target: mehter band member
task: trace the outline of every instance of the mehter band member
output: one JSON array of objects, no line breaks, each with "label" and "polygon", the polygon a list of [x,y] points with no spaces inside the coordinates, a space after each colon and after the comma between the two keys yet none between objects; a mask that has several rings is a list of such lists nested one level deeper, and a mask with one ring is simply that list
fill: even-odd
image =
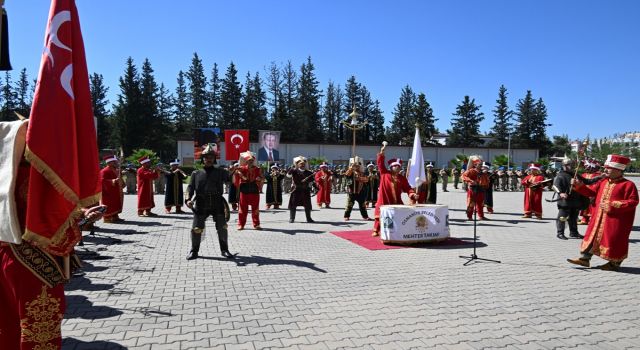
[{"label": "mehter band member", "polygon": [[103,217],[105,223],[119,223],[125,221],[118,216],[123,210],[123,198],[124,200],[123,189],[125,184],[121,176],[117,157],[113,155],[109,155],[102,158],[106,162],[106,166],[100,171],[100,178],[102,185],[102,191],[101,204],[107,207]]},{"label": "mehter band member", "polygon": [[523,218],[531,218],[534,214],[538,219],[542,219],[542,206],[543,186],[545,178],[540,172],[540,165],[536,163],[529,164],[530,173],[522,179],[521,183],[524,188],[524,211]]},{"label": "mehter band member", "polygon": [[238,230],[243,230],[246,223],[249,207],[251,207],[252,221],[254,229],[261,230],[259,212],[260,195],[264,180],[261,169],[255,165],[256,158],[254,153],[249,151],[239,154],[244,164],[239,167],[236,171],[238,182],[238,189],[240,193],[238,221]]},{"label": "mehter band member", "polygon": [[360,157],[354,157],[350,167],[345,174],[345,179],[347,182],[347,204],[345,209],[344,218],[345,222],[350,220],[351,212],[355,203],[357,202],[362,218],[367,221],[372,220],[368,215],[365,202],[367,194],[367,185],[370,179],[364,174]]},{"label": "mehter band member", "polygon": [[287,175],[292,181],[290,198],[288,207],[290,212],[290,218],[289,222],[292,223],[295,221],[296,209],[299,205],[304,207],[307,222],[313,223],[314,221],[311,217],[311,192],[310,185],[314,183],[314,173],[307,169],[307,162],[306,158],[302,156],[298,156],[293,159],[294,167],[288,170]]}]

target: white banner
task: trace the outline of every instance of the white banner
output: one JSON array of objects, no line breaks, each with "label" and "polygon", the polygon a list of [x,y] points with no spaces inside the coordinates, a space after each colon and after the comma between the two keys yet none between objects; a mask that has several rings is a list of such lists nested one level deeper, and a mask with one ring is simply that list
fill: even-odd
[{"label": "white banner", "polygon": [[448,218],[449,220],[448,206],[444,205],[417,205],[413,206],[403,205],[383,205],[380,212],[381,228],[381,238],[383,242],[398,243],[407,243],[437,241],[444,240],[450,236]]}]

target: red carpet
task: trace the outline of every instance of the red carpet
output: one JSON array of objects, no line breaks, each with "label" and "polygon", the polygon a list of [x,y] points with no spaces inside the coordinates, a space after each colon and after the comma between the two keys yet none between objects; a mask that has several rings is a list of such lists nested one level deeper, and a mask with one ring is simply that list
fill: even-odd
[{"label": "red carpet", "polygon": [[461,245],[472,244],[469,242],[455,238],[450,237],[443,241],[438,242],[424,243],[408,245],[386,245],[381,242],[380,237],[375,237],[371,236],[372,230],[357,230],[355,231],[333,231],[331,233],[339,237],[352,242],[360,246],[369,250],[403,249],[404,248],[414,248],[437,247],[453,245]]}]

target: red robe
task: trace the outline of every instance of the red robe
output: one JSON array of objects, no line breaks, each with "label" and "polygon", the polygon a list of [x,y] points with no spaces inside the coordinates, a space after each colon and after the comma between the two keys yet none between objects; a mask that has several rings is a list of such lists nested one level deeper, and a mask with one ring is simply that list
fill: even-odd
[{"label": "red robe", "polygon": [[542,203],[543,187],[541,186],[531,187],[532,185],[540,182],[545,180],[544,176],[540,175],[541,174],[535,175],[531,174],[524,177],[521,181],[521,183],[524,188],[524,214],[528,216],[535,215],[541,218],[542,214]]},{"label": "red robe", "polygon": [[[580,184],[574,188],[578,193],[590,197],[595,196],[596,206],[581,245],[581,252],[589,252],[609,261],[620,262],[626,258],[628,253],[629,237],[634,222],[635,210],[639,200],[637,188],[633,182],[621,177],[615,180],[607,179],[590,186]],[[605,210],[600,207],[601,203],[605,203]]]},{"label": "red robe", "polygon": [[[588,223],[589,220],[596,208],[595,198],[591,197],[590,199],[590,203],[588,207],[580,212],[580,214],[582,217],[582,221]],[[593,178],[601,175],[601,173],[596,171],[597,172],[581,174],[586,179],[591,179]],[[595,183],[594,185],[589,185],[590,188],[594,188]]]},{"label": "red robe", "polygon": [[488,174],[482,173],[475,168],[470,168],[464,172],[461,177],[464,182],[467,183],[467,209],[466,211],[468,219],[472,219],[474,207],[480,220],[484,218],[484,213],[483,209],[484,205],[484,192],[490,185]]},{"label": "red robe", "polygon": [[113,180],[120,178],[117,171],[106,165],[100,172],[100,180],[102,184],[102,195],[101,204],[107,206],[107,209],[103,217],[107,219],[122,212],[123,204],[123,194],[122,189],[124,183],[120,180],[114,184]]},{"label": "red robe", "polygon": [[159,177],[159,173],[156,171],[151,169],[147,169],[144,167],[140,167],[137,171],[138,202],[138,211],[148,210],[155,207],[154,199],[153,194],[153,180]]},{"label": "red robe", "polygon": [[319,205],[323,204],[330,205],[331,199],[330,197],[332,184],[332,175],[330,171],[323,171],[321,170],[315,173],[315,181],[318,187],[317,198],[317,204]]},{"label": "red robe", "polygon": [[379,153],[377,156],[377,164],[380,174],[380,181],[377,200],[374,213],[375,217],[374,228],[374,233],[380,233],[380,208],[382,205],[403,204],[401,196],[403,192],[407,193],[411,196],[415,193],[409,184],[406,178],[400,174],[394,175],[386,168],[385,161],[385,157],[384,153]]},{"label": "red robe", "polygon": [[[264,179],[260,168],[255,166],[250,168],[246,165],[242,165],[237,171],[236,181],[238,185],[238,189],[240,193],[239,198],[238,226],[245,227],[249,206],[251,207],[253,227],[260,226],[259,211],[259,193],[262,189]],[[250,191],[245,190],[250,186],[254,188]]]}]

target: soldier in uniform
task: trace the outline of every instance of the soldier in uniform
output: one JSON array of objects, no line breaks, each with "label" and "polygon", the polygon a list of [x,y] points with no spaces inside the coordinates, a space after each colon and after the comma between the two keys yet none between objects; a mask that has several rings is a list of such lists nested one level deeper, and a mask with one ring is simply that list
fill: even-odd
[{"label": "soldier in uniform", "polygon": [[285,176],[285,175],[281,173],[280,169],[277,164],[271,165],[271,171],[265,175],[265,180],[267,185],[266,196],[266,206],[269,210],[273,205],[274,209],[278,209],[282,203],[282,192],[283,194],[282,182]]},{"label": "soldier in uniform", "polygon": [[420,186],[416,189],[417,199],[418,204],[436,204],[437,198],[437,188],[438,176],[431,163],[426,166],[426,181],[420,184]]},{"label": "soldier in uniform", "polygon": [[239,163],[235,163],[230,166],[228,170],[231,175],[228,182],[228,203],[231,204],[231,209],[234,211],[238,209],[239,197],[239,193],[238,189],[237,184],[238,183],[236,170],[239,168]]},{"label": "soldier in uniform", "polygon": [[369,178],[364,173],[360,157],[355,157],[350,165],[350,168],[346,171],[344,180],[347,182],[347,204],[345,209],[344,218],[345,222],[350,220],[351,212],[356,201],[358,204],[360,213],[363,219],[368,221],[372,220],[368,215],[365,202],[367,194],[367,183],[369,182]]},{"label": "soldier in uniform", "polygon": [[449,172],[445,165],[439,172],[439,174],[442,179],[442,188],[443,192],[448,192],[447,187],[449,179]]},{"label": "soldier in uniform", "polygon": [[123,188],[125,184],[120,175],[120,171],[117,157],[114,155],[108,155],[103,158],[107,165],[100,171],[100,178],[102,185],[102,193],[101,204],[107,207],[103,217],[105,223],[117,223],[125,221],[119,217],[123,207]]},{"label": "soldier in uniform", "polygon": [[129,163],[128,163],[123,171],[123,175],[125,176],[126,188],[127,194],[136,194],[137,192],[136,188],[137,182],[136,175],[137,177],[137,170],[133,164]]},{"label": "soldier in uniform", "polygon": [[292,191],[291,193],[288,207],[290,212],[290,218],[289,222],[291,223],[295,222],[296,210],[299,205],[304,207],[307,222],[312,223],[315,221],[311,218],[311,192],[310,185],[314,183],[314,173],[307,169],[307,162],[306,158],[302,156],[298,156],[293,159],[294,166],[288,171],[286,176],[292,180]]},{"label": "soldier in uniform", "polygon": [[228,251],[228,232],[227,223],[229,219],[229,209],[223,195],[224,187],[224,183],[229,180],[229,171],[215,166],[216,162],[217,144],[206,144],[201,154],[204,165],[203,169],[194,171],[191,176],[190,183],[187,190],[187,196],[185,202],[186,206],[194,211],[193,226],[191,233],[191,239],[192,247],[190,252],[187,257],[187,260],[197,259],[206,219],[211,215],[214,220],[220,247],[221,255],[232,260],[236,257]]},{"label": "soldier in uniform", "polygon": [[375,203],[377,202],[377,197],[380,179],[379,175],[376,170],[375,166],[372,162],[367,165],[367,172],[366,176],[368,177],[368,181],[366,185],[366,189],[367,193],[366,197],[365,206],[375,207]]},{"label": "soldier in uniform", "polygon": [[170,213],[173,206],[176,206],[176,213],[184,213],[182,209],[183,201],[183,182],[187,175],[179,168],[180,162],[177,158],[174,161],[170,162],[170,170],[164,172],[165,182],[166,186],[165,193],[165,199],[164,204],[166,213]]}]

